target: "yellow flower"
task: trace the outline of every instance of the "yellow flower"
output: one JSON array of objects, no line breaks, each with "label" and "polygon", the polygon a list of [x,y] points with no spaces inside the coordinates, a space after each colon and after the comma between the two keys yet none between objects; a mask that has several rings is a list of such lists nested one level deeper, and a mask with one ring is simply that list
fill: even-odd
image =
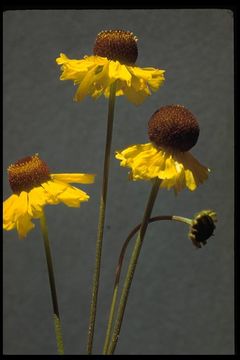
[{"label": "yellow flower", "polygon": [[197,121],[190,111],[179,105],[170,105],[161,108],[153,114],[149,121],[149,127],[148,131],[151,143],[133,145],[123,150],[116,152],[116,158],[121,160],[120,166],[131,168],[130,177],[131,180],[150,180],[157,177],[162,180],[160,187],[169,189],[174,188],[176,194],[186,187],[193,191],[208,178],[209,169],[198,162],[188,150],[196,144],[199,133],[199,129]]},{"label": "yellow flower", "polygon": [[82,60],[69,59],[65,54],[61,54],[56,60],[58,64],[63,66],[61,68],[63,72],[60,78],[62,80],[72,80],[78,87],[74,99],[76,101],[81,101],[85,96],[89,95],[96,99],[102,95],[109,98],[110,86],[117,80],[116,96],[120,96],[125,95],[129,101],[137,105],[142,103],[146,97],[151,95],[151,90],[156,92],[164,80],[164,70],[155,69],[151,67],[141,68],[135,66],[135,62],[138,54],[136,37],[131,32],[119,30],[110,30],[108,31],[103,31],[97,36],[94,48],[94,56],[84,56]]},{"label": "yellow flower", "polygon": [[54,205],[61,202],[70,207],[79,207],[81,202],[88,201],[89,197],[85,192],[69,184],[76,183],[89,184],[94,182],[95,175],[91,174],[50,174],[47,164],[39,158],[38,154],[24,158],[9,166],[8,170],[9,182],[13,192],[11,196],[3,202],[3,228],[8,231],[16,228],[20,238],[25,237],[30,230],[36,226],[31,222],[32,218],[40,218],[43,213],[43,207],[48,204]]}]

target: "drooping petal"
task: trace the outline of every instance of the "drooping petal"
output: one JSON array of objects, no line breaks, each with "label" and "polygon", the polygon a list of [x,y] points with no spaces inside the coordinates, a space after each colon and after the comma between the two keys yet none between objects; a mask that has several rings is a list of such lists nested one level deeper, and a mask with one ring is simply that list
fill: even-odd
[{"label": "drooping petal", "polygon": [[56,180],[52,181],[53,180],[46,182],[41,184],[41,185],[45,191],[46,191],[49,197],[49,203],[53,204],[57,204],[59,203],[58,196],[60,194],[69,186],[67,183],[61,182]]},{"label": "drooping petal", "polygon": [[79,207],[81,202],[87,201],[89,199],[89,195],[88,195],[83,191],[75,187],[70,185],[66,182],[61,181],[55,178],[53,180],[43,184],[42,185],[46,191],[50,194],[52,194],[52,196],[54,200],[54,204],[58,204],[58,203],[62,202],[68,206],[73,207]]},{"label": "drooping petal", "polygon": [[25,237],[28,232],[35,226],[31,221],[32,216],[28,214],[28,193],[24,191],[17,195],[13,195],[4,202],[3,207],[3,228],[6,230],[11,230],[16,227],[20,238]]},{"label": "drooping petal", "polygon": [[150,180],[157,177],[162,180],[161,185],[162,189],[164,187],[168,189],[174,188],[175,192],[177,193],[187,187],[193,192],[198,186],[198,185],[208,178],[209,169],[199,163],[190,153],[186,152],[185,153],[181,152],[172,153],[158,149],[150,143],[147,144],[133,145],[121,151],[117,151],[115,157],[121,161],[120,165],[126,167],[130,167],[131,171],[131,180]]},{"label": "drooping petal", "polygon": [[157,76],[157,75],[155,76],[153,75],[152,79],[148,80],[148,83],[152,91],[156,92],[163,83],[165,79],[164,78],[163,76]]},{"label": "drooping petal", "polygon": [[69,183],[73,183],[88,184],[94,183],[96,174],[73,173],[66,173],[64,174],[51,174],[52,178],[63,182]]},{"label": "drooping petal", "polygon": [[56,60],[63,72],[60,78],[62,80],[73,80],[78,86],[74,99],[77,101],[81,101],[85,96],[89,95],[96,99],[103,94],[108,98],[109,96],[111,84],[117,80],[117,85],[116,96],[120,96],[125,95],[129,101],[137,105],[141,104],[151,93],[150,89],[155,92],[160,87],[164,80],[164,70],[161,70],[153,68],[141,68],[134,66],[125,65],[116,60],[117,61],[110,60],[106,58],[98,56],[85,56],[82,60],[69,59],[66,55],[62,54]]},{"label": "drooping petal", "polygon": [[16,223],[16,227],[18,232],[19,238],[22,239],[26,236],[29,231],[35,227],[35,223],[34,225],[31,221],[32,217],[27,213],[25,213],[20,216],[22,217],[19,217]]},{"label": "drooping petal", "polygon": [[193,191],[197,188],[199,184],[203,183],[208,177],[210,171],[211,170],[206,167],[200,164],[196,158],[189,152],[185,152],[187,153],[179,153],[175,155],[177,161],[182,163],[185,170],[186,184],[189,189]]},{"label": "drooping petal", "polygon": [[82,76],[88,72],[90,64],[87,62],[83,60],[74,60],[70,59],[64,54],[60,54],[60,57],[56,59],[56,62],[60,65],[62,65],[61,70],[63,71],[61,76],[60,79],[63,80],[68,80],[79,81],[81,80]]},{"label": "drooping petal", "polygon": [[52,198],[48,193],[42,186],[41,186],[34,188],[29,192],[28,197],[28,211],[29,215],[35,218],[40,218],[43,213],[43,207],[47,204],[52,204]]},{"label": "drooping petal", "polygon": [[76,101],[80,101],[84,99],[88,94],[90,86],[92,85],[94,76],[94,72],[96,71],[96,67],[93,67],[92,69],[88,71],[81,81],[76,93],[75,92],[74,100]]},{"label": "drooping petal", "polygon": [[3,202],[3,228],[6,230],[11,230],[16,227],[15,218],[15,213],[16,205],[18,201],[18,196],[14,194],[13,194]]},{"label": "drooping petal", "polygon": [[117,61],[110,61],[109,64],[109,74],[110,79],[119,80],[126,82],[127,86],[131,86],[131,81],[132,77],[130,72],[128,71],[128,67],[122,64],[121,64]]},{"label": "drooping petal", "polygon": [[89,197],[85,192],[75,187],[69,185],[64,191],[57,196],[59,201],[70,207],[79,207],[81,202],[83,202],[88,201]]},{"label": "drooping petal", "polygon": [[132,67],[128,70],[134,75],[134,78],[145,80],[144,81],[146,87],[148,84],[153,91],[159,90],[158,89],[164,81],[165,80],[164,75],[165,72],[166,71],[153,68],[146,68]]},{"label": "drooping petal", "polygon": [[15,214],[15,218],[18,218],[24,214],[27,214],[28,212],[28,193],[24,191],[22,191],[18,197],[16,205]]},{"label": "drooping petal", "polygon": [[[138,105],[142,104],[146,98],[147,97],[151,95],[151,94],[148,87],[147,86],[145,87],[140,88],[140,87],[141,86],[137,87],[131,86],[133,87],[124,87],[124,94],[130,102],[137,106]],[[133,81],[131,82],[136,84],[136,81]]]}]

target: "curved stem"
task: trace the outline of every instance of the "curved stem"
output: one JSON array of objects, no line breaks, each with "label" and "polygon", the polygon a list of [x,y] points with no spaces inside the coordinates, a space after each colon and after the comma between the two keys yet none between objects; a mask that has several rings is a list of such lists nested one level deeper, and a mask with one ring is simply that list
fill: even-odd
[{"label": "curved stem", "polygon": [[121,328],[122,322],[127,301],[129,292],[134,274],[139,256],[142,245],[147,228],[149,219],[157,196],[161,181],[159,178],[156,178],[153,184],[151,192],[148,201],[140,228],[131,257],[121,296],[120,299],[119,305],[112,337],[107,354],[113,354],[116,346]]},{"label": "curved stem", "polygon": [[110,160],[110,155],[112,138],[112,134],[114,114],[114,110],[116,90],[116,81],[110,86],[110,91],[108,111],[108,117],[107,130],[105,151],[104,164],[103,176],[102,185],[102,192],[100,200],[99,217],[97,237],[96,247],[95,268],[93,279],[92,294],[88,332],[87,349],[88,356],[92,353],[93,342],[95,323],[97,307],[97,302],[99,283],[100,274],[101,258],[103,237],[105,217],[106,203],[107,199],[108,179]]},{"label": "curved stem", "polygon": [[[109,314],[109,318],[107,328],[106,334],[103,351],[103,354],[106,355],[108,350],[110,339],[111,332],[113,323],[113,319],[115,311],[118,292],[120,278],[122,266],[125,254],[130,241],[133,237],[139,230],[141,226],[141,222],[130,232],[123,245],[121,251],[116,269],[115,273],[115,277],[113,294],[112,301]],[[171,215],[166,215],[162,216],[158,216],[150,218],[149,217],[148,223],[151,223],[157,221],[161,221],[165,220],[172,221],[176,221],[184,223],[191,225],[192,221],[193,220],[189,219],[183,217]]]},{"label": "curved stem", "polygon": [[47,264],[49,281],[53,308],[53,316],[55,331],[57,346],[59,356],[60,355],[64,355],[64,347],[62,333],[60,318],[59,311],[55,281],[54,275],[53,264],[52,260],[50,244],[48,236],[48,232],[47,228],[46,219],[44,212],[43,212],[41,217],[40,220],[40,226],[44,241],[44,246]]}]

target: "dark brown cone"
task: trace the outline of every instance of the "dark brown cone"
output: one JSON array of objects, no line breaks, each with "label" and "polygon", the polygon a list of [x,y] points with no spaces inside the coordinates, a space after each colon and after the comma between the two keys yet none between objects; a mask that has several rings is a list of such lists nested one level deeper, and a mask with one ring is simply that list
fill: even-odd
[{"label": "dark brown cone", "polygon": [[14,193],[18,194],[22,191],[28,192],[35,187],[40,186],[44,182],[50,180],[50,176],[48,167],[46,163],[39,158],[37,154],[35,155],[26,157],[17,161],[13,164],[9,166],[8,171],[8,175],[9,183]]},{"label": "dark brown cone", "polygon": [[157,147],[162,148],[166,148],[183,152],[190,150],[197,142],[200,130],[197,120],[191,112],[183,106],[179,105],[169,105],[162,107],[153,114],[148,123],[148,133],[150,141],[154,143]]},{"label": "dark brown cone", "polygon": [[128,31],[118,30],[106,30],[108,31],[103,31],[98,34],[95,43],[93,51],[94,55],[100,56],[102,57],[106,57],[110,60],[114,60],[114,61],[118,60],[120,63],[132,65],[135,64],[138,54],[138,50],[136,41],[136,37],[132,33]]}]

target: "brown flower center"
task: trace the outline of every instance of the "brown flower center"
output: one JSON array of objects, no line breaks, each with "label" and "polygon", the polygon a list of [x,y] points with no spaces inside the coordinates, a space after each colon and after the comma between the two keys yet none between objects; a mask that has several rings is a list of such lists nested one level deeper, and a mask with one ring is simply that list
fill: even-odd
[{"label": "brown flower center", "polygon": [[214,216],[216,215],[212,215],[211,211],[205,210],[203,210],[198,214],[194,217],[192,225],[190,229],[189,236],[190,238],[193,242],[195,246],[200,248],[202,243],[204,245],[206,244],[208,239],[212,236],[214,231],[216,227],[214,221],[215,223]]},{"label": "brown flower center", "polygon": [[183,152],[190,150],[197,142],[200,130],[198,123],[196,119],[190,111],[183,106],[179,105],[169,105],[162,107],[153,114],[149,121],[148,126],[148,133],[150,141],[154,143],[157,147],[164,148],[169,148],[174,151],[175,150]]},{"label": "brown flower center", "polygon": [[8,167],[8,177],[10,185],[14,193],[18,194],[22,191],[28,192],[35,187],[39,186],[44,182],[50,180],[50,175],[49,170],[47,164],[38,157],[38,154],[34,154],[36,155],[26,157],[17,161],[13,164]]},{"label": "brown flower center", "polygon": [[107,30],[99,33],[96,39],[93,51],[94,55],[103,57],[107,57],[108,59],[116,61],[117,60],[122,63],[131,65],[135,64],[138,54],[137,42],[137,38],[133,34],[132,32],[120,30]]}]

